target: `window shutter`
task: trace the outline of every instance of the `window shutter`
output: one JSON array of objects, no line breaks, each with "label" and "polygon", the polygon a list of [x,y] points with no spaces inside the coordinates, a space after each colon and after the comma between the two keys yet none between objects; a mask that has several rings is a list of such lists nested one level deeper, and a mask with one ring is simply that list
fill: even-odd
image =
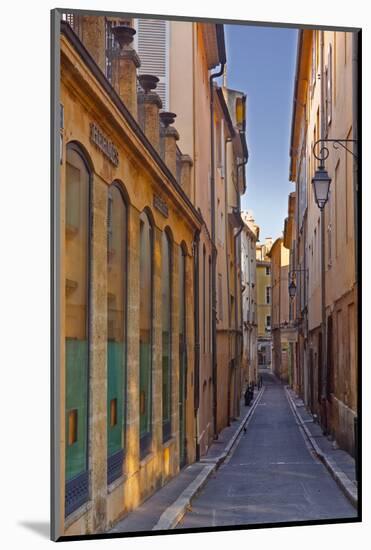
[{"label": "window shutter", "polygon": [[168,56],[169,52],[169,24],[167,21],[154,19],[138,19],[134,21],[137,32],[135,37],[136,41],[135,47],[139,56],[141,61],[141,65],[138,71],[139,74],[151,74],[157,76],[159,80],[156,90],[162,101],[164,111],[169,110],[169,60]]},{"label": "window shutter", "polygon": [[331,122],[332,118],[332,47],[330,43],[329,47],[328,56],[327,82],[327,122],[328,126]]}]

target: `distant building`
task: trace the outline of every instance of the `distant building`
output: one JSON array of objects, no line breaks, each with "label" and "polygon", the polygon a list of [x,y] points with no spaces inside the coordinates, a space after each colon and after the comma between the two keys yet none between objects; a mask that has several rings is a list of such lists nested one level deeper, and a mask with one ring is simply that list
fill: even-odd
[{"label": "distant building", "polygon": [[[291,297],[289,294],[289,328],[286,332],[289,339],[288,346],[288,381],[295,391],[299,392],[300,375],[299,362],[298,340],[299,322],[297,314],[296,316],[297,300],[297,296],[293,294]],[[289,262],[288,285],[295,285],[297,292],[297,286],[305,276],[305,271],[301,270],[297,271],[295,265],[295,254],[294,247],[296,240],[296,226],[295,222],[296,194],[293,192],[289,194],[288,203],[288,216],[285,218],[283,236],[283,244],[285,248],[289,250]]]},{"label": "distant building", "polygon": [[264,243],[257,243],[256,248],[256,269],[257,291],[257,307],[258,329],[258,366],[271,367],[271,327],[272,305],[272,290],[271,267],[271,262],[268,253],[272,245],[272,237],[267,237]]},{"label": "distant building", "polygon": [[273,372],[284,382],[289,382],[289,365],[291,365],[292,358],[289,359],[289,343],[295,338],[291,335],[295,330],[290,326],[288,285],[289,283],[289,251],[284,247],[282,238],[277,238],[274,243],[268,255],[271,259],[272,265],[272,365]]}]

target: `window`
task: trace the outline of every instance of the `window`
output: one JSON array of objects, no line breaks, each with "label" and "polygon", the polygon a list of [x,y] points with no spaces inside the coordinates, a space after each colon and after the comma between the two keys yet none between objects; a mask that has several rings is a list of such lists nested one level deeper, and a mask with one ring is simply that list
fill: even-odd
[{"label": "window", "polygon": [[140,446],[141,456],[145,456],[149,452],[151,443],[152,399],[152,312],[153,290],[153,279],[152,275],[153,265],[153,230],[147,214],[143,212],[140,217],[140,368],[140,382],[139,393],[140,415]]},{"label": "window", "polygon": [[220,321],[224,320],[223,319],[223,296],[222,289],[223,291],[222,284],[222,276],[219,272],[218,277],[218,316]]},{"label": "window", "polygon": [[186,257],[185,252],[182,247],[179,247],[179,432],[180,464],[181,468],[186,462],[186,400],[187,396],[186,379],[187,366],[186,357]]},{"label": "window", "polygon": [[270,267],[267,266],[266,269],[266,276],[270,276],[271,275],[271,271]]},{"label": "window", "polygon": [[163,416],[163,441],[169,440],[171,433],[171,343],[171,339],[172,327],[171,323],[172,297],[172,256],[171,252],[172,248],[172,243],[168,234],[164,231],[162,235],[162,386]]},{"label": "window", "polygon": [[313,93],[316,81],[316,67],[317,63],[316,38],[316,31],[313,31],[312,36],[313,34],[312,43],[312,52],[311,73],[311,94],[313,98]]},{"label": "window", "polygon": [[327,227],[328,248],[327,252],[328,258],[328,268],[331,268],[332,264],[332,227],[330,222]]},{"label": "window", "polygon": [[327,93],[326,97],[327,101],[327,125],[331,125],[332,115],[332,92],[333,72],[332,51],[332,47],[330,43],[329,48],[328,54],[327,77]]},{"label": "window", "polygon": [[266,304],[271,304],[271,288],[272,287],[268,286],[266,288]]},{"label": "window", "polygon": [[126,394],[126,280],[127,267],[126,250],[127,226],[127,210],[119,185],[114,183],[108,190],[107,217],[107,367],[107,482],[110,483],[122,475],[122,468],[124,452],[124,437]]},{"label": "window", "polygon": [[66,183],[65,270],[66,274],[65,287],[66,313],[65,322],[65,358],[66,398],[65,403],[66,419],[65,478],[66,482],[65,499],[65,515],[67,516],[87,501],[89,496],[88,459],[88,399],[89,377],[89,309],[88,305],[89,285],[89,243],[90,207],[89,203],[90,175],[87,165],[77,146],[72,144],[67,147],[66,160]]},{"label": "window", "polygon": [[164,111],[169,110],[169,52],[170,30],[170,22],[165,20],[144,18],[134,19],[134,25],[138,33],[134,36],[134,48],[137,52],[141,61],[141,65],[137,72],[140,74],[151,74],[156,75],[159,79],[156,90],[161,99]]},{"label": "window", "polygon": [[266,330],[270,330],[271,328],[271,317],[272,316],[268,315],[266,317]]}]

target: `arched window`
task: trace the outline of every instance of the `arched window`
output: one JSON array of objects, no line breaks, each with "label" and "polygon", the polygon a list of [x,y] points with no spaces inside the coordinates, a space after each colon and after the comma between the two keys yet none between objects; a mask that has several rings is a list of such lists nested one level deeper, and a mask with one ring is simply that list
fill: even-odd
[{"label": "arched window", "polygon": [[180,460],[180,467],[184,466],[187,460],[186,439],[186,401],[187,393],[186,380],[187,372],[186,349],[186,255],[185,250],[181,247],[179,247],[179,426]]},{"label": "arched window", "polygon": [[67,148],[66,163],[65,226],[65,372],[66,393],[65,402],[66,421],[65,428],[66,433],[65,478],[65,515],[67,516],[89,499],[88,452],[88,413],[89,375],[89,259],[90,201],[90,174],[88,166],[78,148],[71,143]]},{"label": "arched window", "polygon": [[113,184],[108,192],[107,233],[107,324],[107,377],[107,454],[108,458],[107,471],[107,482],[110,483],[122,475],[122,468],[124,452],[124,435],[126,400],[126,288],[127,258],[126,254],[127,230],[127,209],[121,192],[117,184]]},{"label": "arched window", "polygon": [[139,398],[140,420],[140,448],[141,456],[145,456],[150,450],[152,430],[151,428],[152,416],[152,313],[153,291],[153,231],[152,226],[147,214],[143,212],[140,217],[140,379]]},{"label": "arched window", "polygon": [[171,346],[172,320],[171,314],[172,308],[172,253],[171,255],[172,243],[168,234],[164,231],[162,235],[162,382],[163,390],[162,394],[163,400],[163,442],[171,437]]}]

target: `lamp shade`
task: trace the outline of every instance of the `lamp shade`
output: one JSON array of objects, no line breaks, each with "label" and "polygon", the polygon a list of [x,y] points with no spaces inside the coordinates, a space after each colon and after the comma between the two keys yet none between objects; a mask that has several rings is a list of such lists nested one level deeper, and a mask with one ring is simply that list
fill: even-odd
[{"label": "lamp shade", "polygon": [[326,171],[323,166],[319,166],[315,173],[314,177],[312,179],[312,183],[314,190],[315,200],[318,206],[321,210],[323,209],[328,200],[329,190],[331,182],[331,179]]},{"label": "lamp shade", "polygon": [[290,298],[293,299],[296,295],[296,290],[297,288],[294,281],[291,281],[291,282],[288,289]]}]

